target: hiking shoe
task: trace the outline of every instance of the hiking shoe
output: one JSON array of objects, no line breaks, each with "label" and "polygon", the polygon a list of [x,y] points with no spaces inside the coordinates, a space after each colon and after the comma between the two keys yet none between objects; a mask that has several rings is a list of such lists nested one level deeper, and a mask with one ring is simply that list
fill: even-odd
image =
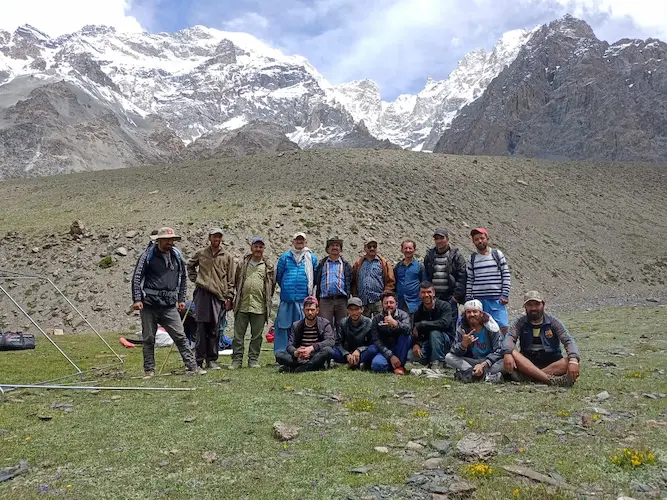
[{"label": "hiking shoe", "polygon": [[517,370],[515,370],[508,374],[509,378],[512,382],[518,382],[518,383],[527,381],[527,377]]},{"label": "hiking shoe", "polygon": [[279,373],[291,373],[292,369],[288,366],[282,365],[279,368]]},{"label": "hiking shoe", "polygon": [[248,361],[248,367],[251,368],[261,368],[261,367],[260,363],[256,360],[251,360],[253,361]]},{"label": "hiking shoe", "polygon": [[148,370],[144,372],[144,379],[148,379],[154,377],[155,373],[153,370]]},{"label": "hiking shoe", "polygon": [[211,370],[219,370],[222,368],[214,361],[208,361],[207,364],[207,368]]},{"label": "hiking shoe", "polygon": [[560,376],[549,376],[548,386],[565,387],[573,387],[574,381],[569,374],[565,374]]},{"label": "hiking shoe", "polygon": [[444,364],[441,361],[437,360],[435,361],[433,361],[430,366],[430,369],[435,370],[441,370],[444,368]]},{"label": "hiking shoe", "polygon": [[405,375],[405,371],[403,367],[400,367],[395,369],[394,368],[393,373],[396,375]]},{"label": "hiking shoe", "polygon": [[197,375],[204,375],[208,372],[198,366],[194,367],[196,368],[190,368],[186,369],[186,375],[190,376]]},{"label": "hiking shoe", "polygon": [[240,361],[232,361],[230,365],[229,364],[228,369],[233,370],[242,368],[242,365]]},{"label": "hiking shoe", "polygon": [[460,381],[464,383],[471,383],[473,380],[472,368],[465,370],[456,370],[454,377],[455,379]]},{"label": "hiking shoe", "polygon": [[496,373],[494,374],[488,374],[484,377],[485,382],[492,383],[500,383],[503,381],[502,374],[500,373]]}]

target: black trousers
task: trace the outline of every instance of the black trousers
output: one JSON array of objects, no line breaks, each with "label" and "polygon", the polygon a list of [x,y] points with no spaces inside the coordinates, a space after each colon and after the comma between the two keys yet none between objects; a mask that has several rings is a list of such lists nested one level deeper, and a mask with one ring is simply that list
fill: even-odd
[{"label": "black trousers", "polygon": [[288,367],[291,370],[295,372],[316,371],[322,369],[326,363],[333,355],[333,351],[329,346],[316,352],[307,360],[301,360],[293,356],[286,351],[275,352],[276,360],[280,365]]},{"label": "black trousers", "polygon": [[219,324],[212,322],[197,322],[197,332],[195,346],[196,363],[201,367],[204,361],[217,361],[218,357],[218,350],[220,334],[219,331]]}]

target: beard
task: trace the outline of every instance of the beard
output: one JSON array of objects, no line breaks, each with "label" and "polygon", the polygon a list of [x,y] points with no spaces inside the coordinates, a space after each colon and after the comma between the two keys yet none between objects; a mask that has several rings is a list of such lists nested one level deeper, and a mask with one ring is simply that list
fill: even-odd
[{"label": "beard", "polygon": [[528,313],[528,318],[532,321],[537,321],[541,320],[542,316],[543,313],[540,311],[530,311],[532,312]]},{"label": "beard", "polygon": [[477,250],[481,252],[487,249],[488,245],[487,243],[481,243],[476,245]]}]

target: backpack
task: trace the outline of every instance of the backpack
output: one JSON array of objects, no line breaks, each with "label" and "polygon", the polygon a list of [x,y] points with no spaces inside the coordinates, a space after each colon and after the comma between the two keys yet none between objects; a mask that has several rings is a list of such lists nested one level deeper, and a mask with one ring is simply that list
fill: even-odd
[{"label": "backpack", "polygon": [[[499,252],[495,247],[491,250],[492,256],[496,263],[498,270],[502,275],[502,269],[501,258]],[[474,280],[474,276],[475,270],[474,266],[475,258],[479,253],[475,252],[471,254],[470,261],[472,279]]]},{"label": "backpack", "polygon": [[[148,265],[155,254],[157,247],[157,243],[153,242],[150,242],[147,248],[146,265]],[[172,250],[178,259],[178,265],[180,266],[183,259],[182,254],[176,247],[172,247],[171,251]]]}]

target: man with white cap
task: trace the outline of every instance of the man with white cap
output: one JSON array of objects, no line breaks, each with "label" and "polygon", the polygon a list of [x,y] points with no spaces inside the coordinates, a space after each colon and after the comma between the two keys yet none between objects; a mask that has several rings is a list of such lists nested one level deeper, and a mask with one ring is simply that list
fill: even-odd
[{"label": "man with white cap", "polygon": [[194,307],[196,312],[197,331],[195,348],[197,365],[201,367],[206,363],[208,369],[220,369],[217,364],[220,335],[220,324],[224,319],[226,312],[231,310],[235,291],[235,264],[233,255],[226,251],[222,244],[223,232],[221,228],[216,227],[209,229],[208,236],[210,244],[199,250],[187,261],[188,278],[196,285],[194,293]]},{"label": "man with white cap", "polygon": [[154,347],[158,323],[162,326],[174,341],[186,366],[187,374],[206,373],[198,368],[194,356],[189,348],[179,314],[185,307],[185,297],[187,289],[186,267],[180,251],[173,246],[180,238],[171,227],[163,227],[152,237],[152,241],[139,257],[133,273],[132,286],[133,308],[141,312],[144,365],[144,372],[147,377],[153,377],[155,368]]},{"label": "man with white cap", "polygon": [[318,261],[316,255],[306,246],[307,242],[305,232],[296,232],[292,239],[292,247],[280,256],[276,265],[276,280],[280,288],[280,303],[274,325],[274,353],[285,351],[287,347],[289,330],[293,323],[304,318],[303,301],[306,297],[314,295],[314,276]]},{"label": "man with white cap", "polygon": [[491,382],[499,382],[502,378],[503,363],[502,358],[502,339],[498,324],[489,314],[484,312],[482,304],[478,299],[465,302],[462,320],[456,332],[456,338],[451,350],[445,357],[446,364],[456,370],[454,377],[466,383],[484,378]]},{"label": "man with white cap", "polygon": [[467,273],[466,296],[468,300],[477,299],[482,303],[484,311],[491,315],[499,326],[503,335],[507,333],[509,325],[506,305],[508,304],[511,285],[511,277],[507,261],[504,255],[499,249],[489,247],[489,233],[485,228],[479,227],[472,230],[470,234],[477,251],[471,254],[467,267]]},{"label": "man with white cap", "polygon": [[276,284],[274,266],[264,255],[265,244],[262,237],[254,237],[251,241],[251,251],[240,263],[236,273],[236,293],[234,305],[235,314],[232,361],[229,369],[236,369],[241,368],[243,359],[245,335],[249,324],[251,329],[248,357],[248,368],[260,368],[259,359],[262,341],[262,334],[264,325],[268,320],[270,314],[272,299]]},{"label": "man with white cap", "polygon": [[355,261],[353,268],[352,295],[356,296],[360,298],[364,307],[364,315],[371,318],[375,315],[382,312],[382,302],[380,298],[383,292],[393,292],[396,286],[393,268],[390,262],[378,253],[378,243],[376,238],[368,238],[364,246],[365,254]]},{"label": "man with white cap", "polygon": [[[562,322],[555,317],[544,312],[545,301],[539,291],[529,291],[524,296],[524,307],[527,315],[521,317],[514,323],[504,341],[504,370],[510,374],[518,372],[535,381],[550,385],[571,387],[580,375],[580,357],[577,345]],[[566,350],[566,357],[562,356],[561,345]],[[514,350],[518,341],[521,351]]]}]

